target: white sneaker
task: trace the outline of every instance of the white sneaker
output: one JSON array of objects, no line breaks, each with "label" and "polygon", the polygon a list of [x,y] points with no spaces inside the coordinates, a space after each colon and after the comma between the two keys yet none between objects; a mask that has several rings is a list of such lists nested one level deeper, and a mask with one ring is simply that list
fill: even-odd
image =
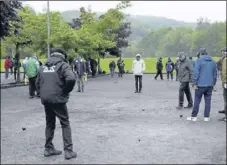
[{"label": "white sneaker", "polygon": [[206,122],[210,121],[210,118],[209,117],[205,117],[204,120]]},{"label": "white sneaker", "polygon": [[187,117],[187,120],[190,121],[196,122],[197,121],[197,117]]}]

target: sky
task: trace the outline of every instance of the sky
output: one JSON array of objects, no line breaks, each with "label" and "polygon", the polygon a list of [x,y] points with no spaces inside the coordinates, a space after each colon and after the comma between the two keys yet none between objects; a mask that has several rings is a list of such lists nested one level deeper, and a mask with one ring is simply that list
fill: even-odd
[{"label": "sky", "polygon": [[[218,21],[226,21],[226,1],[131,1],[133,6],[124,11],[133,15],[146,15],[164,17],[175,19],[180,21],[191,22],[196,22],[198,17],[207,17],[211,22]],[[62,12],[68,10],[77,10],[82,6],[86,8],[89,6],[91,7],[92,11],[98,12],[104,12],[111,8],[116,6],[120,1],[50,1],[50,10],[58,11]],[[36,12],[41,12],[45,9],[47,5],[47,1],[25,1],[24,3],[34,8]]]}]

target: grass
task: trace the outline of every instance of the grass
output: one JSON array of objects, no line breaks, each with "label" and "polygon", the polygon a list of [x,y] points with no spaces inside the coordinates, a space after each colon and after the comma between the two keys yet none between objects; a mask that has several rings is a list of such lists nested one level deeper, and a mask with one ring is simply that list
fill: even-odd
[{"label": "grass", "polygon": [[[155,73],[156,71],[156,66],[157,58],[144,58],[144,59],[146,66],[146,71],[144,72],[149,73]],[[108,58],[104,59],[101,59],[100,61],[100,65],[102,69],[103,71],[104,69],[107,73],[111,72],[109,70],[109,62],[113,60],[117,63],[118,58]],[[131,71],[132,67],[132,63],[134,59],[135,58],[123,58],[125,65],[125,70],[127,70]],[[1,59],[1,66],[0,71],[3,72],[4,72],[4,59]],[[218,61],[219,57],[213,57],[214,61]],[[167,58],[163,58],[163,64],[165,64],[167,60]],[[41,63],[42,61],[43,63],[47,60],[45,59],[41,59]],[[175,62],[177,60],[174,58],[171,59]],[[23,60],[24,59],[19,60],[22,62]],[[21,71],[23,70],[21,67]],[[117,72],[117,69],[116,70]]]}]

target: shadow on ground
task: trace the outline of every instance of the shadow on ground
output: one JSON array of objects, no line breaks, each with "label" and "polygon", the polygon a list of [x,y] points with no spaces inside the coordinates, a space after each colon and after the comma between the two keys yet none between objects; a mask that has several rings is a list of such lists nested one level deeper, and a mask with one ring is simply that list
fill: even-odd
[{"label": "shadow on ground", "polygon": [[[211,121],[206,123],[203,120],[203,115],[204,103],[202,103],[198,122],[194,123],[186,121],[186,117],[190,115],[191,110],[176,110],[178,91],[178,82],[154,80],[152,75],[144,75],[144,86],[142,94],[134,94],[134,79],[132,75],[126,75],[123,79],[104,77],[89,80],[85,88],[85,93],[76,93],[76,89],[72,92],[68,106],[73,135],[74,149],[78,154],[78,158],[66,161],[62,155],[49,158],[43,156],[44,145],[45,117],[43,108],[38,99],[28,100],[28,87],[21,87],[1,90],[1,162],[4,164],[8,163],[13,164],[27,164],[40,163],[44,164],[99,163],[147,163],[152,164],[161,163],[182,164],[186,163],[193,164],[222,164],[226,163],[226,123],[217,120],[224,116],[217,113],[223,106],[222,90],[219,81],[217,85],[217,92],[214,93],[212,101]],[[54,143],[57,149],[63,149],[61,130],[59,122],[57,122]],[[22,131],[22,127],[26,127],[26,130]]]}]

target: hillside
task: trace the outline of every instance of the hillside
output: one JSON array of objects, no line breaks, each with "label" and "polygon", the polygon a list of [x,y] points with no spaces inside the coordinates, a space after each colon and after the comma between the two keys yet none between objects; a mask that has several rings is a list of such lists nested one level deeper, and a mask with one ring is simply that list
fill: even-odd
[{"label": "hillside", "polygon": [[[178,21],[176,20],[163,17],[150,16],[134,15],[128,15],[130,16],[126,16],[126,20],[130,21],[131,23],[132,32],[133,32],[129,38],[129,39],[132,45],[142,38],[153,28],[159,28],[163,26],[169,26],[173,27],[178,26],[186,26],[193,27],[193,29],[196,25],[196,23],[187,23],[182,21]],[[79,10],[71,10],[63,12],[62,11],[62,15],[65,20],[70,21],[74,18],[75,18],[79,17],[80,13]],[[100,12],[97,12],[97,16],[102,15],[100,14],[104,14]]]}]

